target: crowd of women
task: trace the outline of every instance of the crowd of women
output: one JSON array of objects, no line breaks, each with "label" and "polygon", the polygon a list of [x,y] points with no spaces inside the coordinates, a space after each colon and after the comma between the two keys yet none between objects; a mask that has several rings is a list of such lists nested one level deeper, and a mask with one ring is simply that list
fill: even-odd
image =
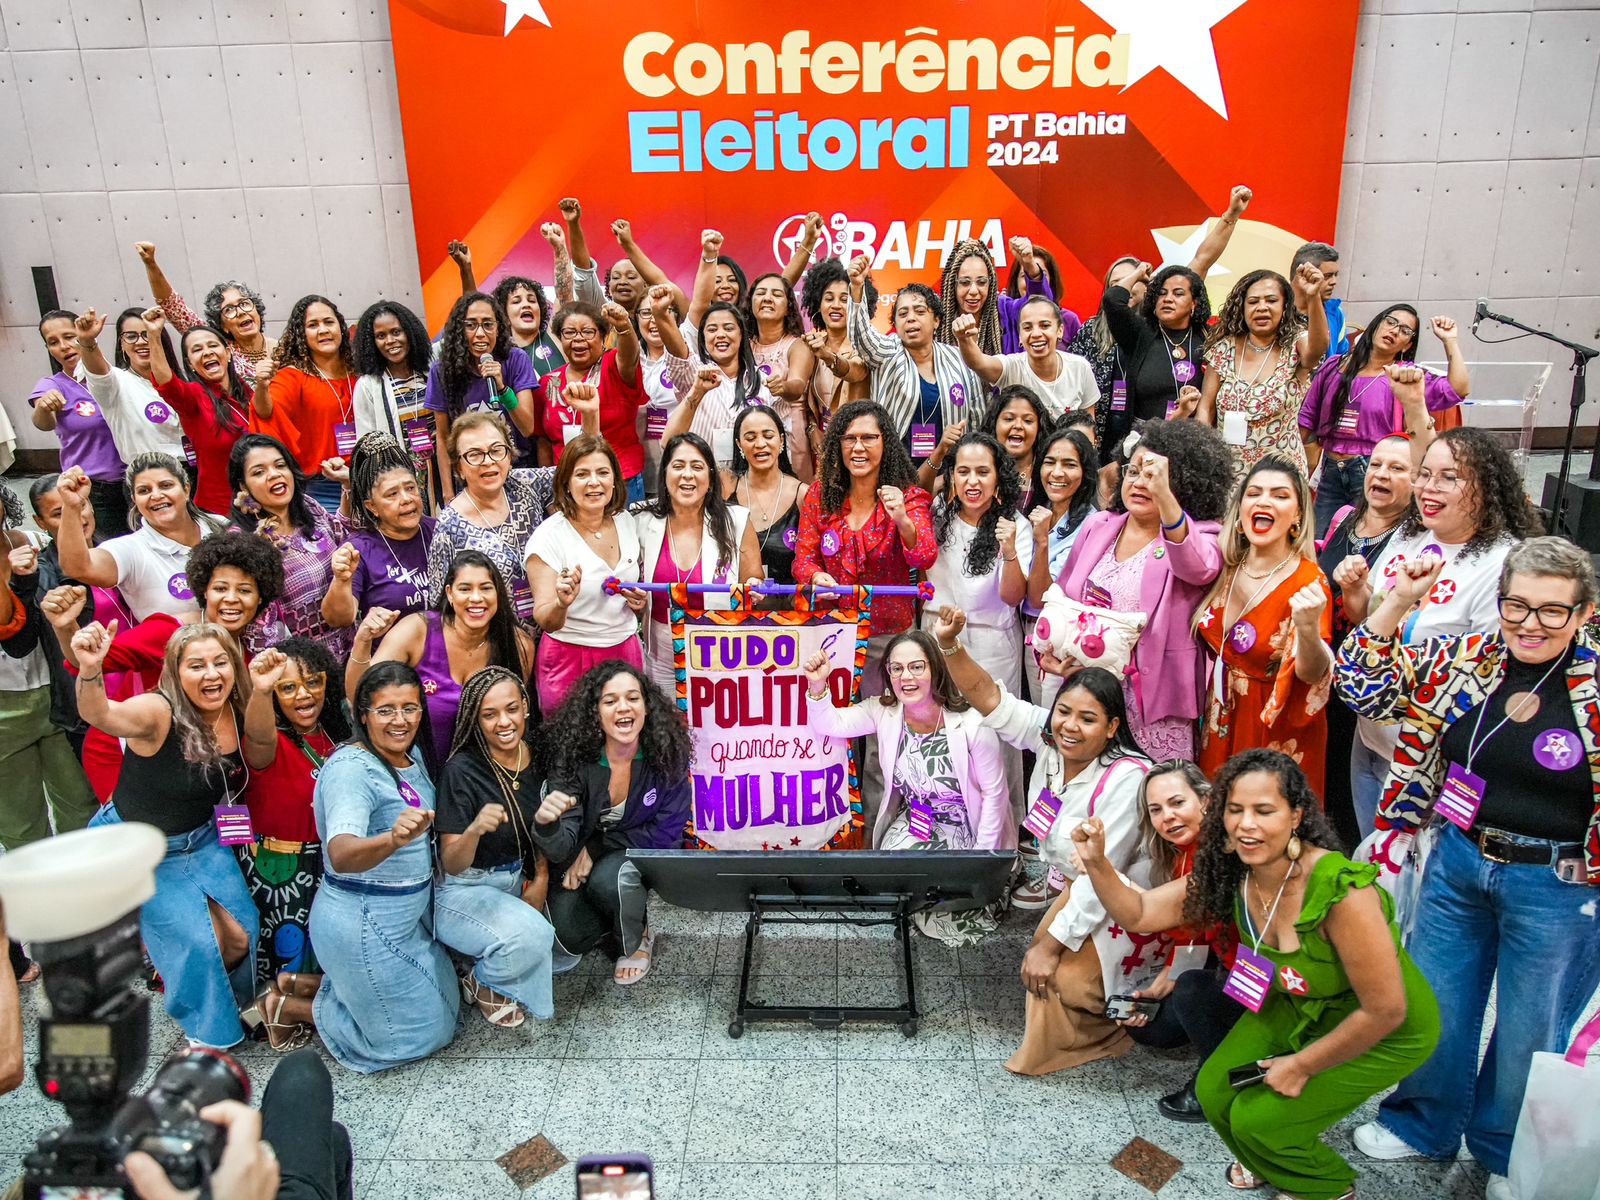
[{"label": "crowd of women", "polygon": [[[958,946],[985,937],[1009,907],[1043,910],[1021,965],[1027,1030],[1007,1069],[1040,1075],[1148,1045],[1197,1047],[1200,1068],[1158,1106],[1171,1120],[1212,1122],[1235,1155],[1226,1184],[1322,1199],[1351,1194],[1355,1172],[1320,1135],[1375,1094],[1399,1084],[1355,1142],[1369,1157],[1454,1157],[1461,1143],[1503,1177],[1531,1054],[1558,1046],[1600,980],[1600,696],[1587,632],[1597,590],[1588,556],[1540,529],[1512,460],[1493,437],[1449,420],[1470,385],[1452,323],[1394,303],[1354,330],[1331,299],[1338,252],[1312,242],[1287,267],[1244,272],[1213,317],[1204,278],[1252,197],[1240,187],[1192,263],[1156,269],[1130,255],[1111,264],[1098,312],[1068,312],[1052,256],[1017,236],[1004,284],[991,247],[969,240],[950,251],[939,290],[906,284],[880,317],[869,261],[817,257],[822,222],[812,215],[785,269],[749,277],[709,229],[687,293],[655,266],[626,220],[611,225],[621,254],[602,279],[574,199],[542,230],[554,253],[554,288],[516,274],[480,291],[467,247],[452,243],[464,286],[437,339],[405,304],[378,299],[352,324],[329,297],[301,297],[273,340],[260,294],[224,280],[193,309],[140,242],[154,305],[117,314],[47,312],[39,329],[55,369],[30,396],[35,424],[60,436],[62,470],[30,489],[40,540],[9,512],[0,604],[0,753],[9,775],[0,839],[7,848],[88,823],[149,822],[169,839],[141,929],[168,1010],[194,1041],[226,1048],[251,1032],[283,1050],[318,1036],[341,1064],[367,1073],[426,1056],[452,1040],[463,1003],[500,1028],[553,1016],[552,976],[599,949],[624,988],[648,975],[657,942],[631,849],[684,847],[691,808],[690,740],[677,704],[668,589],[703,584],[714,608],[763,579],[829,599],[854,586],[928,580],[935,599],[877,598],[858,703],[832,705],[826,657],[804,663],[818,732],[862,741],[861,802],[850,845],[905,851],[988,850],[1015,856],[1014,887],[989,909],[920,915],[922,932]],[[1428,330],[1441,342],[1445,373],[1416,366]],[[1477,1050],[1496,980],[1499,1019],[1482,1064]]]}]

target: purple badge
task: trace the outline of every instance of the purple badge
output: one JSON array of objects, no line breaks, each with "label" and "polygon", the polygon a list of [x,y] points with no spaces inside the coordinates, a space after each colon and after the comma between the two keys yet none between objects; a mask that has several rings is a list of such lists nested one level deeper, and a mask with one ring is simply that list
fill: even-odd
[{"label": "purple badge", "polygon": [[672,391],[671,379],[669,373],[664,370],[661,374],[659,380],[659,388],[664,391]]},{"label": "purple badge", "polygon": [[219,805],[214,807],[214,817],[220,843],[224,846],[253,844],[255,840],[249,807],[238,805]]},{"label": "purple badge", "polygon": [[399,783],[399,793],[404,802],[410,807],[419,808],[423,806],[421,796],[409,782],[402,779]]},{"label": "purple badge", "polygon": [[1574,734],[1567,731],[1551,729],[1547,731],[1536,741],[1533,752],[1535,758],[1542,766],[1552,770],[1567,770],[1578,764],[1583,757]]},{"label": "purple badge", "polygon": [[908,832],[916,840],[926,842],[931,840],[935,825],[935,820],[931,806],[917,801],[909,801],[908,806]]},{"label": "purple badge", "polygon": [[652,807],[656,804],[658,796],[657,789],[651,788],[642,796],[642,803],[644,807]]},{"label": "purple badge", "polygon": [[181,600],[193,600],[193,595],[185,573],[181,572],[170,576],[167,586],[170,594],[175,598]]},{"label": "purple badge", "polygon": [[953,404],[957,406],[962,406],[965,402],[965,386],[959,382],[951,385],[949,392],[950,399]]},{"label": "purple badge", "polygon": [[842,547],[841,539],[835,530],[829,529],[823,533],[820,544],[822,555],[830,557],[838,554]]},{"label": "purple badge", "polygon": [[93,402],[85,400],[78,402],[75,406],[74,410],[79,416],[87,418],[96,415],[97,409]]},{"label": "purple badge", "polygon": [[1241,620],[1232,627],[1229,636],[1229,642],[1238,653],[1246,653],[1254,646],[1257,640],[1257,634],[1255,628],[1246,621]]},{"label": "purple badge", "polygon": [[1235,964],[1225,981],[1223,991],[1253,1012],[1259,1012],[1271,987],[1275,972],[1273,963],[1264,956],[1252,951],[1248,946],[1238,945],[1236,952]]},{"label": "purple badge", "polygon": [[152,423],[163,424],[170,420],[172,414],[167,405],[159,401],[152,401],[146,405],[144,412],[147,420]]},{"label": "purple badge", "polygon": [[1179,385],[1186,384],[1196,376],[1196,369],[1193,363],[1186,360],[1173,362],[1172,372],[1174,378]]},{"label": "purple badge", "polygon": [[760,363],[758,369],[763,376],[769,377],[772,375],[773,371],[771,364],[767,363]]},{"label": "purple badge", "polygon": [[786,548],[793,550],[797,544],[798,536],[798,529],[792,526],[785,530],[782,539]]},{"label": "purple badge", "polygon": [[1041,839],[1046,838],[1058,815],[1061,807],[1061,800],[1049,787],[1042,789],[1025,816],[1024,827]]}]

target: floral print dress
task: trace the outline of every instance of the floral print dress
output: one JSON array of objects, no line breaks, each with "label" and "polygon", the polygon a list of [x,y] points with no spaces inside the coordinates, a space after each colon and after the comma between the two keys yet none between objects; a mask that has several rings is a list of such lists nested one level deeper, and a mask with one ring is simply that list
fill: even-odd
[{"label": "floral print dress", "polygon": [[1300,365],[1298,342],[1286,353],[1280,353],[1277,363],[1261,378],[1253,380],[1256,368],[1236,361],[1235,341],[1228,337],[1205,353],[1205,366],[1216,373],[1220,381],[1216,404],[1217,427],[1222,430],[1227,412],[1242,412],[1248,421],[1245,445],[1230,447],[1241,472],[1247,471],[1267,453],[1280,453],[1292,459],[1304,474],[1309,474],[1298,417],[1307,387],[1297,376]]}]

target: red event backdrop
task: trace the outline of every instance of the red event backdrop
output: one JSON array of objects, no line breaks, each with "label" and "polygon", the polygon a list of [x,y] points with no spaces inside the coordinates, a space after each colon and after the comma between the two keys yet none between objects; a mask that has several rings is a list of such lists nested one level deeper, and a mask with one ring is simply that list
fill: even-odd
[{"label": "red event backdrop", "polygon": [[693,276],[701,227],[717,228],[750,276],[778,267],[805,211],[824,214],[833,251],[873,254],[880,290],[914,279],[936,282],[945,249],[970,231],[1004,253],[1004,238],[1026,234],[1058,254],[1069,306],[1093,312],[1104,268],[1119,255],[1183,262],[1236,183],[1251,185],[1256,197],[1211,283],[1224,292],[1236,274],[1261,264],[1282,267],[1303,239],[1333,237],[1359,0],[1294,5],[1276,0],[1056,0],[1010,3],[888,0],[850,10],[841,28],[811,23],[793,8],[724,0],[614,7],[577,0],[391,0],[391,21],[413,208],[429,324],[438,329],[459,289],[445,242],[467,239],[481,280],[515,271],[551,280],[550,249],[537,231],[567,195],[581,198],[590,248],[604,270],[619,255],[609,221],[625,216],[652,258],[686,287]]}]

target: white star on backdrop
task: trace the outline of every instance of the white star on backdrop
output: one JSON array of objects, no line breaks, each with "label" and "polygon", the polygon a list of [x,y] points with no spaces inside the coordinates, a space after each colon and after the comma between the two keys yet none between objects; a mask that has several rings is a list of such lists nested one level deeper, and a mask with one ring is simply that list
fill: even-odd
[{"label": "white star on backdrop", "polygon": [[[1189,266],[1211,225],[1211,219],[1207,219],[1182,241],[1177,241],[1154,229],[1150,231],[1158,251],[1158,263],[1166,265]],[[1230,274],[1229,269],[1215,263],[1208,273],[1214,277]]]},{"label": "white star on backdrop", "polygon": [[547,27],[551,27],[551,23],[544,10],[542,0],[502,0],[506,7],[504,35],[509,35],[515,26],[525,17],[529,17]]},{"label": "white star on backdrop", "polygon": [[1227,112],[1211,31],[1214,26],[1242,5],[1246,0],[1083,0],[1087,7],[1129,39],[1127,89],[1155,69],[1163,69],[1226,120]]}]

